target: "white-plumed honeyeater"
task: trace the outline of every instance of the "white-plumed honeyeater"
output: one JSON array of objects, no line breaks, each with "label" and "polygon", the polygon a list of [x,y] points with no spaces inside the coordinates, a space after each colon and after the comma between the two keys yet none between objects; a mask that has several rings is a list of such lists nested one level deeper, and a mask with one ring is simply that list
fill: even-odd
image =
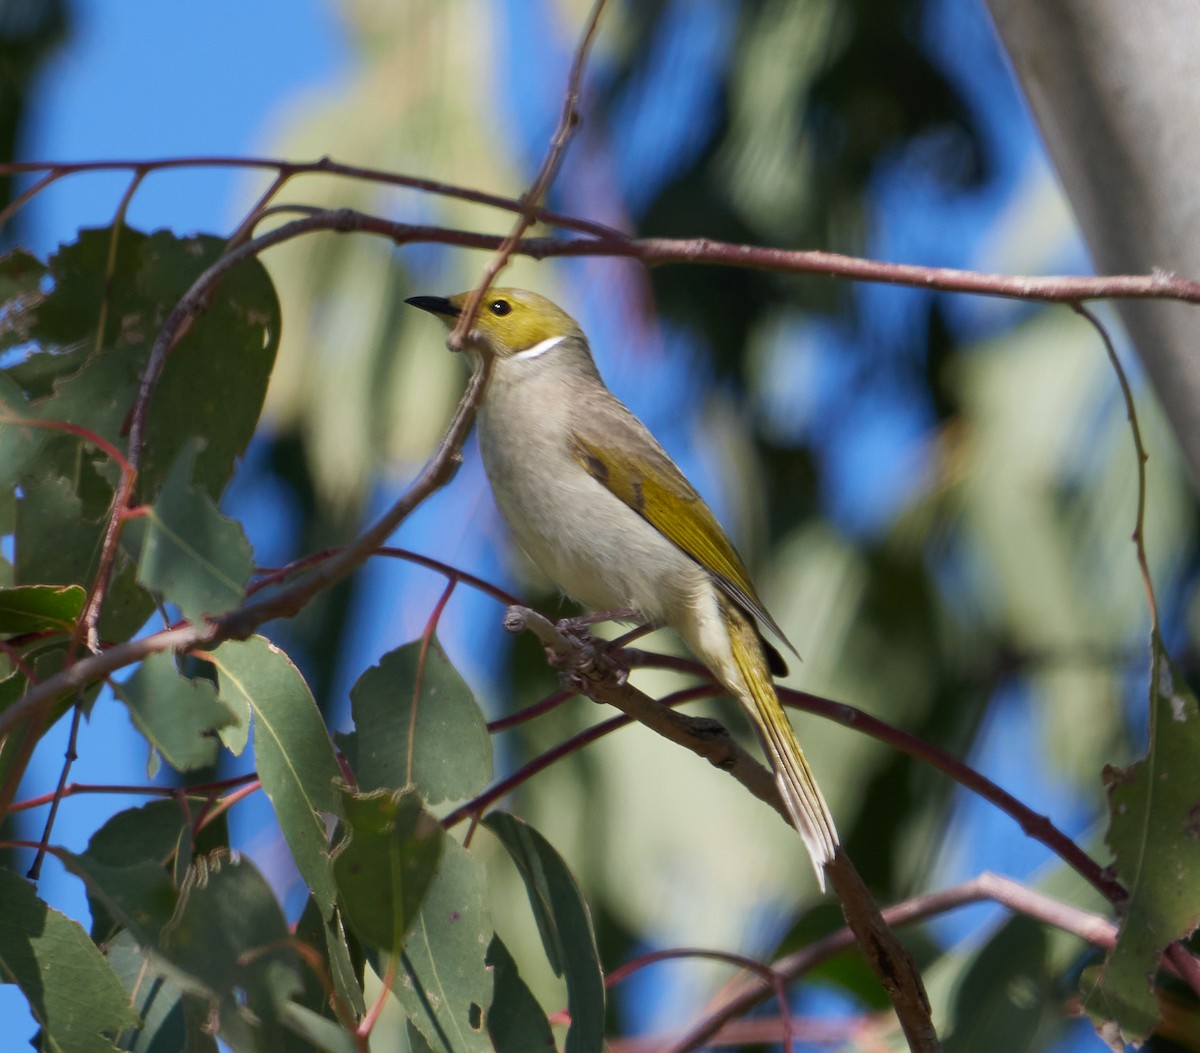
[{"label": "white-plumed honeyeater", "polygon": [[[787,671],[776,651],[760,636],[759,623],[788,642],[759,599],[743,563],[709,508],[647,429],[603,384],[579,324],[543,296],[519,289],[491,288],[483,299],[463,346],[474,359],[492,358],[492,372],[477,418],[483,462],[499,507],[521,547],[566,594],[595,611],[634,609],[650,623],[672,627],[749,714],[771,761],[780,792],[824,888],[824,866],[831,860],[837,840],[834,823],[775,691],[771,673]],[[434,314],[452,328],[470,294],[448,297],[413,297],[406,302]]]}]

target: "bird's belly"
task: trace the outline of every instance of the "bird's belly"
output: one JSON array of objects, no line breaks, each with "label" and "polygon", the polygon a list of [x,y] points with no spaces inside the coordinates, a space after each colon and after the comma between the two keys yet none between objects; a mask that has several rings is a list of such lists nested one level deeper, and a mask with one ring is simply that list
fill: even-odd
[{"label": "bird's belly", "polygon": [[[533,561],[567,594],[585,606],[598,611],[632,607],[656,623],[671,624],[712,587],[708,575],[682,551],[568,457],[555,464],[551,458],[531,456],[532,450],[516,454],[483,442],[484,462],[498,505],[516,539]],[[529,471],[528,464],[538,464],[541,470]]]}]

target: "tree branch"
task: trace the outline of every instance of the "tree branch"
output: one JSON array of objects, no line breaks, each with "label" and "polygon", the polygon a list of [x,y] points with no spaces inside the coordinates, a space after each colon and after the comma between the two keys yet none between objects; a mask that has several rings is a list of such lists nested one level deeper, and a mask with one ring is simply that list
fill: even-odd
[{"label": "tree branch", "polygon": [[[973,879],[954,887],[916,897],[882,910],[883,919],[890,925],[906,925],[976,902],[991,900],[1030,917],[1069,932],[1103,949],[1114,946],[1117,928],[1108,920],[1061,902],[1001,875],[986,872]],[[741,1016],[771,996],[773,989],[756,977],[749,977],[731,992],[723,1001],[672,1043],[663,1046],[667,1053],[687,1053],[703,1045],[731,1019]],[[855,944],[855,934],[847,926],[774,963],[774,970],[790,982]]]},{"label": "tree branch", "polygon": [[[539,613],[524,607],[512,607],[506,615],[504,625],[509,632],[531,631],[539,638],[552,665],[560,669],[581,692],[594,701],[610,704],[677,744],[694,751],[741,782],[754,795],[772,806],[790,826],[791,821],[772,774],[741,748],[718,722],[676,713],[630,685],[624,669],[608,652],[608,648],[589,634],[565,633]],[[850,926],[868,962],[891,1001],[912,1051],[935,1051],[941,1048],[930,1014],[930,1005],[913,959],[888,926],[849,857],[839,848],[826,870]]]}]

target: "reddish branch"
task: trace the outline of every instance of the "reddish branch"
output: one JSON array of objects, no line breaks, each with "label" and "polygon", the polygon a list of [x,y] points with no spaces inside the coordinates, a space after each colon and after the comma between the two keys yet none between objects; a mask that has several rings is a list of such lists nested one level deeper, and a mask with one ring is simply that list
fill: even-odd
[{"label": "reddish branch", "polygon": [[[892,926],[906,925],[973,903],[990,900],[1045,923],[1071,933],[1098,947],[1109,948],[1115,944],[1117,928],[1112,922],[1056,900],[1006,877],[986,872],[971,880],[951,888],[917,897],[885,909],[882,916]],[[664,1053],[687,1053],[708,1043],[730,1020],[740,1017],[772,995],[774,989],[755,976],[749,976],[724,998],[718,1007],[710,1011],[684,1034],[657,1046]],[[849,928],[843,928],[772,964],[773,971],[790,982],[853,945],[856,939]]]}]

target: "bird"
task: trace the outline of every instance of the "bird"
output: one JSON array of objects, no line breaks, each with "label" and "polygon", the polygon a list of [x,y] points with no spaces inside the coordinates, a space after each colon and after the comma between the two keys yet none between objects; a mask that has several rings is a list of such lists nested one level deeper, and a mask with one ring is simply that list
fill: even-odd
[{"label": "bird", "polygon": [[[760,624],[796,653],[759,598],[745,566],[711,510],[647,428],[604,384],[580,324],[549,299],[528,290],[494,287],[485,292],[462,344],[477,369],[489,358],[491,369],[475,422],[483,464],[499,509],[519,545],[563,592],[592,612],[633,611],[650,624],[672,628],[748,714],[768,757],[786,809],[807,850],[823,892],[825,868],[839,843],[834,821],[775,690],[772,674],[787,674],[781,655],[763,636]],[[467,292],[449,296],[413,296],[406,303],[430,313],[453,330],[471,295]]]}]

